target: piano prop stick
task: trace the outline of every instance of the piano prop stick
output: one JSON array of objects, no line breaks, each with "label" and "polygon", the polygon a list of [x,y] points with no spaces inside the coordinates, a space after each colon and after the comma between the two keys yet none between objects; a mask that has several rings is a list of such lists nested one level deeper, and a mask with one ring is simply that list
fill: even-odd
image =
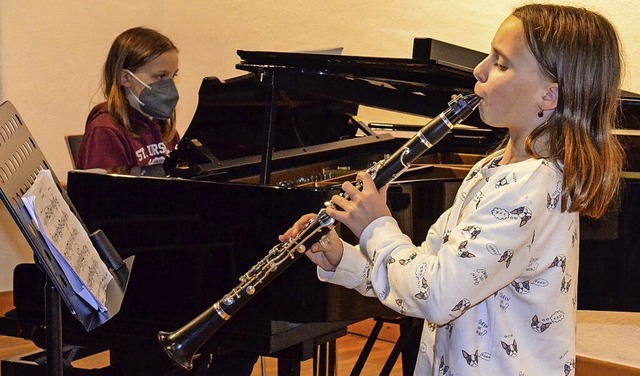
[{"label": "piano prop stick", "polygon": [[[209,308],[185,325],[173,332],[159,332],[158,338],[163,348],[174,363],[189,371],[193,366],[192,360],[195,354],[218,329],[258,292],[274,279],[303,254],[313,244],[317,242],[338,224],[327,214],[323,208],[313,220],[298,234],[285,243],[281,243],[270,250],[268,254],[239,279],[241,283]],[[430,121],[399,149],[386,159],[376,163],[366,171],[373,177],[375,185],[379,188],[393,181],[408,168],[410,164],[443,138],[457,124],[463,121],[473,112],[480,102],[480,98],[473,94],[464,96],[456,94],[448,104],[448,108]],[[342,192],[343,197],[348,198],[346,193]]]}]

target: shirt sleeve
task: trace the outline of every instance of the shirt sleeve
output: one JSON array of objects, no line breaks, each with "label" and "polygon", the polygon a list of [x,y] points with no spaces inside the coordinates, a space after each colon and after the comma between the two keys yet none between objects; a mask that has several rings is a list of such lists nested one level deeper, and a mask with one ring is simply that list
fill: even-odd
[{"label": "shirt sleeve", "polygon": [[320,280],[331,283],[354,289],[364,295],[370,296],[374,296],[369,277],[370,271],[371,263],[363,253],[361,253],[358,246],[354,246],[343,241],[343,246],[344,252],[340,263],[334,272],[326,271],[319,267],[317,269],[318,276]]},{"label": "shirt sleeve", "polygon": [[[432,228],[425,242],[416,247],[408,236],[402,233],[394,219],[390,217],[383,217],[371,223],[362,234],[359,247],[364,259],[370,260],[370,270],[367,283],[384,304],[403,314],[426,319],[435,324],[444,324],[460,316],[465,310],[492,295],[524,273],[532,256],[529,252],[538,225],[554,226],[554,214],[546,208],[548,190],[553,191],[557,184],[557,175],[544,171],[538,174],[528,170],[525,176],[520,176],[509,184],[489,189],[494,192],[485,192],[482,200],[468,203],[474,207],[459,219],[450,217],[452,213],[445,213]],[[539,169],[551,169],[540,164]],[[452,221],[457,223],[445,225]]]}]

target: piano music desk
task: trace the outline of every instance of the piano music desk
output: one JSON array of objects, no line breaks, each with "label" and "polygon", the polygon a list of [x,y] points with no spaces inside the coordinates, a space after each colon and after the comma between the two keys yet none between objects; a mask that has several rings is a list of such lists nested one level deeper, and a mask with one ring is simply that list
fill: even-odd
[{"label": "piano music desk", "polygon": [[637,346],[637,342],[640,337],[640,312],[623,312],[578,310],[577,349],[576,376],[594,376],[598,375],[617,376],[640,375],[640,353]]}]

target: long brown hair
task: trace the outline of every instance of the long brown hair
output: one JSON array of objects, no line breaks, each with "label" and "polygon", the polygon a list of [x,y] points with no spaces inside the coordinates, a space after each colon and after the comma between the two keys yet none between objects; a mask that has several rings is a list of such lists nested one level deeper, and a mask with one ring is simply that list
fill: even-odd
[{"label": "long brown hair", "polygon": [[603,215],[612,199],[617,193],[624,157],[621,145],[612,131],[616,123],[620,96],[623,65],[622,49],[614,26],[605,18],[599,14],[586,9],[568,6],[531,4],[516,8],[513,15],[522,21],[529,48],[538,61],[544,73],[559,86],[559,98],[557,107],[549,119],[530,134],[526,146],[527,152],[535,157],[543,157],[534,149],[537,139],[546,139],[549,143],[549,153],[546,157],[562,163],[564,172],[561,209],[576,212],[589,217],[597,218]]},{"label": "long brown hair", "polygon": [[[120,84],[120,79],[124,68],[133,71],[166,52],[178,50],[169,38],[152,29],[141,27],[135,27],[121,33],[113,42],[104,65],[103,76],[103,88],[109,114],[117,120],[132,137],[139,137],[144,130],[129,123],[128,110],[129,106],[123,88]],[[163,137],[165,142],[173,138],[176,134],[175,119],[175,110],[171,118],[160,122]]]}]

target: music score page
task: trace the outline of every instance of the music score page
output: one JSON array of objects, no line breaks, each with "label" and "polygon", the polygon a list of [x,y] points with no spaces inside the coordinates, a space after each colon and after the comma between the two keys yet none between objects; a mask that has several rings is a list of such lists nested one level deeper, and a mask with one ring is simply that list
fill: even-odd
[{"label": "music score page", "polygon": [[49,170],[41,170],[29,190],[21,197],[34,223],[44,238],[54,257],[60,266],[75,292],[95,309],[106,312],[106,292],[108,284],[113,278],[105,264],[101,259],[84,228],[72,211],[60,192]]}]

